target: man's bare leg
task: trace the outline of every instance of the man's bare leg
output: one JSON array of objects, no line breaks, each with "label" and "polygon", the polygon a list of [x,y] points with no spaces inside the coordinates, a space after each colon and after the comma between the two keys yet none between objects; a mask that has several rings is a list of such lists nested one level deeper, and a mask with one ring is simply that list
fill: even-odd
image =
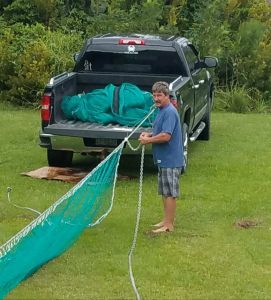
[{"label": "man's bare leg", "polygon": [[174,197],[167,197],[165,201],[166,203],[165,208],[166,216],[164,224],[164,227],[168,228],[173,231],[175,218],[176,210],[176,198]]},{"label": "man's bare leg", "polygon": [[165,211],[165,216],[163,222],[163,226],[162,226],[156,230],[153,230],[154,233],[165,232],[169,231],[173,231],[174,227],[174,223],[176,211],[176,198],[174,197],[166,197],[164,201],[165,207],[164,205]]},{"label": "man's bare leg", "polygon": [[158,223],[153,225],[153,227],[159,228],[164,226],[164,224],[166,217],[166,197],[164,196],[162,196],[163,208],[163,215],[164,213],[163,219],[162,221]]}]

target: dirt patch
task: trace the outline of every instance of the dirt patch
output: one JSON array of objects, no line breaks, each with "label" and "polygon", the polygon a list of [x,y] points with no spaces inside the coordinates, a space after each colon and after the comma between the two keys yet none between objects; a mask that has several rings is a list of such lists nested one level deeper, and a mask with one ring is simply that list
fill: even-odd
[{"label": "dirt patch", "polygon": [[238,220],[234,223],[235,227],[239,228],[246,229],[257,227],[260,223],[259,221],[252,220],[248,220],[242,219],[244,220]]}]

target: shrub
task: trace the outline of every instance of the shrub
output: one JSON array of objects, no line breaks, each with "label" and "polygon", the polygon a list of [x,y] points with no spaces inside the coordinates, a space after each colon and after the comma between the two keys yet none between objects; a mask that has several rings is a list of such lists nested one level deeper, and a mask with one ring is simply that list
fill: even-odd
[{"label": "shrub", "polygon": [[261,93],[256,89],[247,90],[247,88],[243,86],[243,87],[234,86],[234,87],[223,90],[221,89],[217,90],[216,95],[216,100],[214,104],[214,109],[220,111],[225,111],[238,113],[257,112],[262,113],[267,111],[268,106],[265,102],[261,97]]},{"label": "shrub", "polygon": [[18,58],[15,68],[15,74],[10,76],[9,77],[9,82],[8,84],[10,88],[6,95],[9,101],[16,104],[23,105],[32,106],[36,106],[38,103],[37,99],[40,98],[41,92],[45,84],[48,79],[48,75],[51,71],[50,69],[51,67],[49,63],[50,57],[50,53],[44,43],[40,41],[33,41],[27,46],[22,54]]},{"label": "shrub", "polygon": [[163,9],[161,0],[151,0],[149,1],[144,1],[143,5],[135,4],[131,5],[129,9],[123,9],[121,5],[110,5],[107,14],[103,13],[95,15],[89,18],[89,24],[87,27],[86,32],[89,37],[98,33],[109,33],[107,32],[122,33],[141,32],[152,33],[159,32],[160,24],[161,19],[162,21],[162,15]]},{"label": "shrub", "polygon": [[46,45],[47,48],[50,53],[50,58],[49,62],[51,67],[49,76],[57,75],[65,71],[71,71],[74,65],[73,54],[79,51],[83,45],[84,39],[81,35],[75,32],[67,34],[60,31],[50,31],[48,30],[45,35],[43,41]]},{"label": "shrub", "polygon": [[271,36],[267,25],[257,20],[251,20],[241,24],[237,37],[238,41],[235,45],[235,60],[236,64],[235,69],[237,83],[241,85],[246,85],[248,89],[257,88],[267,100],[271,95],[271,55],[270,57],[271,49]]},{"label": "shrub", "polygon": [[17,105],[38,106],[40,97],[45,85],[52,76],[71,69],[73,65],[73,53],[80,49],[82,44],[82,38],[76,34],[65,34],[59,31],[53,33],[40,24],[29,26],[24,26],[21,24],[17,24],[1,31],[0,50],[0,81],[1,91],[0,95],[2,100],[7,100]]}]

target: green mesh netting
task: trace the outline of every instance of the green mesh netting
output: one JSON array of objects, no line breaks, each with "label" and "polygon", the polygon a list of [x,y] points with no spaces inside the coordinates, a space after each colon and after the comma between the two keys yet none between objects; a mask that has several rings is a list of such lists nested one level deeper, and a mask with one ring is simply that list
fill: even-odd
[{"label": "green mesh netting", "polygon": [[[74,119],[84,121],[95,122],[102,124],[117,123],[126,126],[135,126],[141,118],[142,119],[149,112],[151,107],[153,104],[153,98],[151,93],[142,91],[135,85],[128,83],[124,83],[117,87],[112,84],[107,85],[104,89],[96,89],[89,93],[71,96],[64,96],[62,100],[61,107],[64,114],[68,119]],[[141,125],[146,127],[151,126],[156,114],[154,114]]]},{"label": "green mesh netting", "polygon": [[108,214],[112,207],[113,203],[114,190],[117,174],[117,170],[124,143],[119,146],[111,154],[80,182],[48,209],[0,248],[0,299],[2,299],[24,279],[29,276],[45,263],[58,256],[70,247],[74,243],[85,228],[97,224]]}]

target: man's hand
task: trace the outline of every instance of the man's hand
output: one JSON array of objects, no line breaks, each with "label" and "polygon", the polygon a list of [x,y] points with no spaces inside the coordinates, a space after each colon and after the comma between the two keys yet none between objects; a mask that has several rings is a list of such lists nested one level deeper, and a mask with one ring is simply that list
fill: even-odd
[{"label": "man's hand", "polygon": [[147,132],[142,132],[139,138],[140,143],[143,145],[144,145],[149,143],[149,140],[152,135],[151,133]]},{"label": "man's hand", "polygon": [[152,133],[148,132],[142,132],[139,138],[140,139],[142,137],[151,137],[152,135]]},{"label": "man's hand", "polygon": [[171,135],[168,133],[164,133],[164,132],[157,134],[159,135],[152,136],[152,134],[150,133],[144,132],[140,135],[139,140],[142,145],[148,144],[159,143],[164,143],[168,142],[171,138]]}]

